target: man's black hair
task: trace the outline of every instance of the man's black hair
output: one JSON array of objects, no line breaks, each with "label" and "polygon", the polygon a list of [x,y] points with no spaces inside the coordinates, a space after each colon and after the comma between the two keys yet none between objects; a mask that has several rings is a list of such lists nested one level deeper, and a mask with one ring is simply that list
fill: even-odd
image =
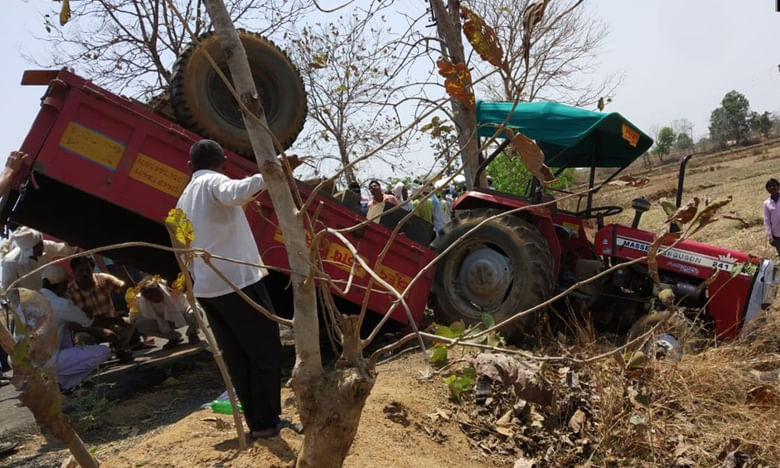
[{"label": "man's black hair", "polygon": [[369,181],[368,186],[370,187],[371,185],[375,183],[380,186],[381,189],[382,185],[378,180],[374,179],[373,179]]},{"label": "man's black hair", "polygon": [[161,287],[160,289],[158,282],[149,281],[142,285],[141,289],[140,290],[141,294],[144,295],[149,292],[154,291],[161,291]]},{"label": "man's black hair", "polygon": [[780,187],[780,183],[777,179],[773,178],[771,178],[766,182],[765,187],[767,189],[768,189],[770,185],[774,185]]},{"label": "man's black hair", "polygon": [[222,147],[216,141],[208,139],[202,139],[192,145],[189,152],[189,157],[193,170],[212,169],[217,168],[221,164],[225,157]]},{"label": "man's black hair", "polygon": [[85,256],[79,256],[81,257],[76,257],[70,260],[70,266],[72,270],[76,269],[78,266],[84,263],[89,263],[91,268],[94,268],[95,263],[94,262],[91,257]]}]

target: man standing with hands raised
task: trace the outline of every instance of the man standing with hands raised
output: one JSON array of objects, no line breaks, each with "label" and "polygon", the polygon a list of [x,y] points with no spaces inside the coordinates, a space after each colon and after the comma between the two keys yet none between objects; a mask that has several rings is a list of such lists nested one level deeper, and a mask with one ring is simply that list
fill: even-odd
[{"label": "man standing with hands raised", "polygon": [[[278,324],[258,312],[200,258],[196,258],[191,273],[194,280],[194,294],[205,311],[213,333],[222,351],[252,436],[256,438],[275,437],[283,426],[293,428],[289,421],[280,420],[281,406],[281,348]],[[189,163],[193,173],[191,180],[182,193],[177,204],[192,222],[194,233],[193,247],[204,249],[212,254],[260,266],[262,261],[242,205],[253,200],[263,188],[263,179],[259,173],[236,181],[226,176],[227,159],[220,145],[216,141],[204,139],[192,144]],[[273,306],[262,280],[267,273],[265,268],[230,262],[212,258],[211,263],[249,297],[273,313]]]}]

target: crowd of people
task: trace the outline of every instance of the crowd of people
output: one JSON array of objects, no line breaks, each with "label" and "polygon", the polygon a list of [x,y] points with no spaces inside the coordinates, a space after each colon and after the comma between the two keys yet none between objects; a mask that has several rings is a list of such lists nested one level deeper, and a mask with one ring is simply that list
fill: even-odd
[{"label": "crowd of people", "polygon": [[[0,284],[7,293],[7,300],[16,320],[25,321],[24,305],[20,301],[18,292],[19,288],[40,292],[49,302],[57,333],[57,341],[54,354],[54,364],[61,390],[67,392],[81,382],[100,365],[114,356],[121,363],[133,362],[133,350],[151,346],[145,340],[156,336],[167,339],[164,350],[182,343],[183,338],[176,328],[186,327],[190,345],[199,342],[196,323],[182,296],[173,297],[164,281],[146,276],[125,274],[123,280],[107,271],[99,271],[92,256],[73,257],[65,266],[62,262],[52,264],[40,271],[35,270],[58,258],[76,253],[80,250],[66,244],[47,240],[36,230],[22,226],[11,234],[2,249]],[[131,314],[124,299],[127,290],[137,284],[139,291],[136,298],[137,309]],[[4,351],[0,356],[4,373],[11,370]],[[105,267],[104,257],[99,257]]]},{"label": "crowd of people", "polygon": [[388,203],[394,205],[400,205],[404,211],[410,211],[432,225],[434,233],[438,236],[445,225],[449,222],[452,204],[460,192],[454,183],[437,189],[430,181],[424,181],[420,179],[414,179],[410,188],[405,181],[399,181],[394,184],[388,184],[383,188],[381,181],[374,179],[369,181],[367,187],[370,197],[363,196],[361,184],[352,181],[347,188],[361,198],[361,212],[366,216],[371,207],[382,203]]},{"label": "crowd of people", "polygon": [[[147,279],[138,296],[138,313],[131,317],[123,299],[132,279],[123,280],[108,272],[96,271],[95,262],[91,256],[74,257],[68,264],[73,276],[61,264],[53,264],[40,271],[34,272],[40,267],[58,258],[77,253],[78,249],[63,243],[46,240],[40,232],[23,226],[16,229],[9,237],[2,249],[0,284],[6,292],[10,309],[17,312],[15,319],[23,319],[17,288],[39,291],[50,302],[53,318],[57,326],[57,343],[54,355],[58,382],[63,392],[72,389],[113,354],[122,364],[133,361],[132,349],[145,345],[142,337],[159,337],[169,339],[164,348],[169,348],[181,342],[182,338],[175,328],[188,326],[189,343],[198,343],[197,329],[191,315],[181,300],[173,299],[165,283],[153,283]],[[4,373],[11,371],[6,352],[1,351],[0,362]]]}]

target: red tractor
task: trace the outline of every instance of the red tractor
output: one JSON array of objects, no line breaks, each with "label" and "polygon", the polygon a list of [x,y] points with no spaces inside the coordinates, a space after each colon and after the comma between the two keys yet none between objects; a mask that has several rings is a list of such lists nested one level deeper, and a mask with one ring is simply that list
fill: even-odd
[{"label": "red tractor", "polygon": [[[589,168],[589,187],[583,206],[571,212],[552,204],[532,206],[550,198],[535,178],[525,198],[478,187],[462,195],[453,203],[453,221],[432,244],[440,252],[459,241],[438,263],[434,284],[432,304],[441,322],[461,319],[472,323],[488,312],[498,322],[518,312],[532,308],[557,293],[604,270],[646,255],[656,235],[639,229],[640,217],[651,205],[645,198],[633,199],[632,206],[636,213],[632,225],[606,224],[605,219],[624,211],[621,206],[601,206],[594,204],[597,168],[614,168],[604,182],[613,179],[652,145],[652,140],[618,113],[599,113],[555,103],[524,103],[478,102],[476,113],[481,138],[503,138],[503,142],[485,159],[476,176],[510,144],[502,125],[534,139],[545,155],[545,163],[561,172],[567,168]],[[659,304],[655,299],[661,290],[671,290],[677,303],[690,310],[705,311],[700,318],[720,337],[734,337],[774,299],[779,277],[773,260],[756,258],[745,253],[685,239],[657,256],[660,285],[651,279],[646,261],[619,268],[572,293],[584,303],[597,323],[624,331]],[[529,332],[537,320],[534,313],[514,322],[514,328]],[[586,236],[586,221],[595,219],[598,228],[593,242]],[[686,158],[680,168],[677,202],[680,206]],[[522,207],[526,209],[495,217]]]}]

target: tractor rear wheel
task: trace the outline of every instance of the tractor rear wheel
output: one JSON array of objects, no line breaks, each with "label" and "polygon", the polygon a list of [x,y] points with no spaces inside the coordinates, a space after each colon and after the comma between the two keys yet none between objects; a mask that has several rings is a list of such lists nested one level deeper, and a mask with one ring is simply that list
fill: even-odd
[{"label": "tractor rear wheel", "polygon": [[[460,319],[470,324],[479,321],[484,313],[491,315],[497,323],[548,299],[553,289],[553,260],[546,241],[532,224],[516,216],[509,215],[486,222],[472,232],[468,232],[489,217],[499,214],[499,210],[480,209],[455,212],[452,224],[448,224],[434,241],[431,248],[440,253],[453,244],[458,243],[439,260],[434,281],[433,306],[437,320],[446,324]],[[536,322],[538,313],[531,313],[513,322],[503,330],[507,333],[530,331]]]},{"label": "tractor rear wheel", "polygon": [[[170,88],[171,103],[178,123],[200,135],[216,140],[224,146],[250,159],[255,159],[239,107],[220,77],[207,60],[206,54],[211,56],[225,76],[230,77],[227,59],[216,34],[212,32],[201,36],[198,44],[190,44],[178,58],[174,66]],[[251,32],[239,30],[239,35],[246,52],[250,67],[269,127],[283,148],[287,149],[294,141],[303,126],[307,111],[306,93],[299,72],[284,52],[271,41]]]}]

